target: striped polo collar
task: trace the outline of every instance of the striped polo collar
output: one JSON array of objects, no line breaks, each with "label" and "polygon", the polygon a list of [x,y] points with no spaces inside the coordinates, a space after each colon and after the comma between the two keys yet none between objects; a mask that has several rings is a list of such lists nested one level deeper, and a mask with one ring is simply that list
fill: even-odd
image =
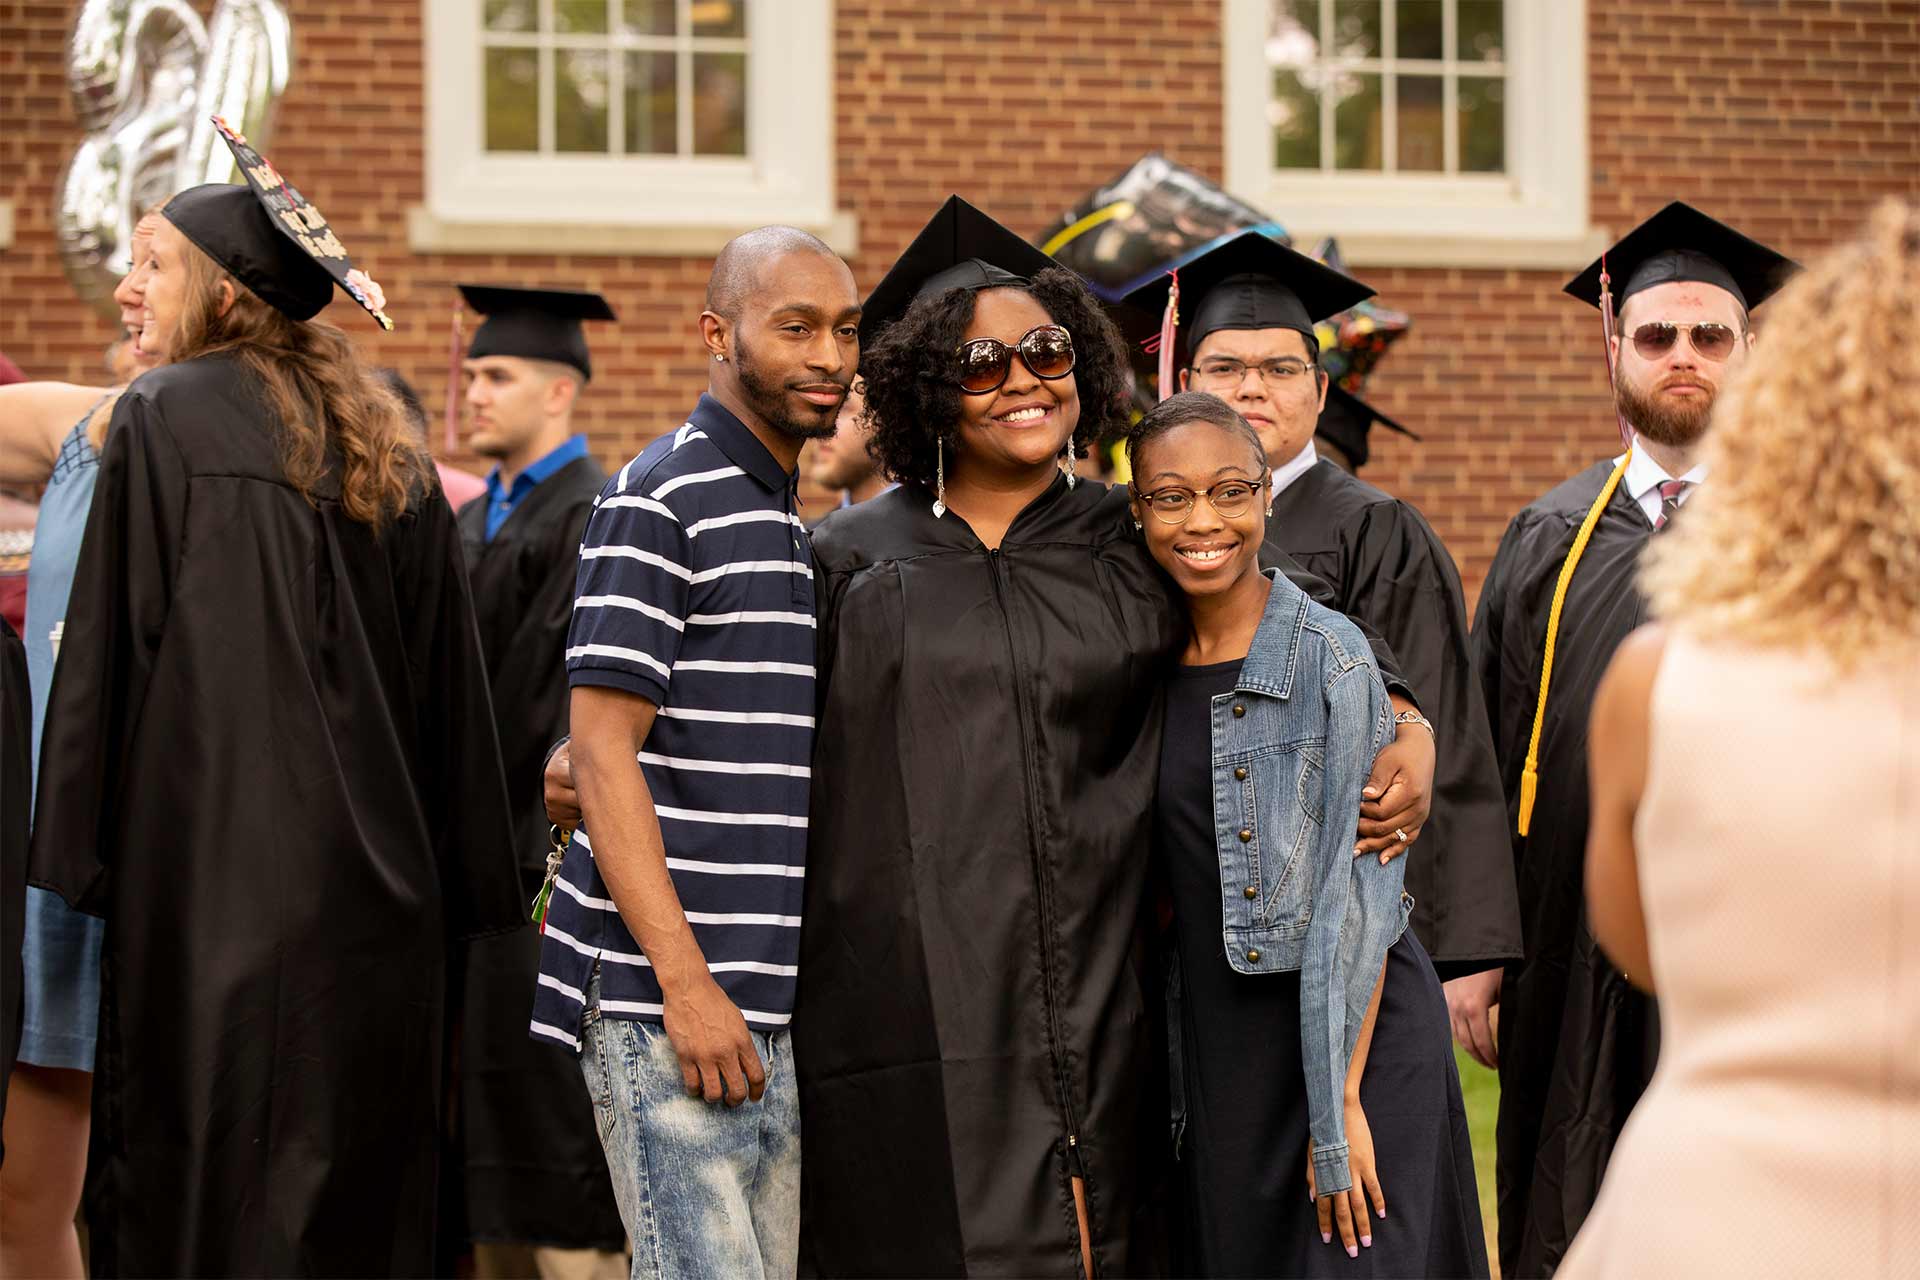
[{"label": "striped polo collar", "polygon": [[771,492],[781,491],[797,481],[797,464],[792,472],[784,471],[756,435],[729,410],[710,394],[703,392],[688,420],[701,431],[736,465]]}]

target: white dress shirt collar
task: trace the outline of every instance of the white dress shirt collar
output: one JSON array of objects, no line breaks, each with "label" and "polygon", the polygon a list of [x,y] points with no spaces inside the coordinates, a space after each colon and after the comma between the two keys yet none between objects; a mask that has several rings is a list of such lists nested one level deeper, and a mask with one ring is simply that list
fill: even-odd
[{"label": "white dress shirt collar", "polygon": [[1271,474],[1271,491],[1269,499],[1281,493],[1292,483],[1314,467],[1318,460],[1312,437],[1309,438],[1299,453],[1289,460],[1275,467]]},{"label": "white dress shirt collar", "polygon": [[[1652,456],[1645,447],[1633,449],[1622,482],[1630,496],[1640,505],[1650,524],[1658,523],[1661,504],[1659,485],[1674,478]],[[1701,462],[1679,478],[1694,486],[1704,482],[1707,472],[1705,464]],[[1691,496],[1691,487],[1680,495],[1679,501],[1682,506]]]}]

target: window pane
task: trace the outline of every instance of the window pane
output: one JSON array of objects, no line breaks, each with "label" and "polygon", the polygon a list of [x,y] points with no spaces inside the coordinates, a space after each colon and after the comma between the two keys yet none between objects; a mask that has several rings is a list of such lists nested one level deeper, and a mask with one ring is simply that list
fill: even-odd
[{"label": "window pane", "polygon": [[675,32],[675,0],[623,0],[620,28],[625,34],[640,35],[672,36]]},{"label": "window pane", "polygon": [[1457,56],[1462,60],[1498,61],[1502,59],[1504,46],[1503,7],[1501,0],[1458,0],[1457,25]]},{"label": "window pane", "polygon": [[625,77],[625,151],[634,154],[674,154],[677,150],[676,111],[676,57],[670,52],[626,54]]},{"label": "window pane", "polygon": [[1381,76],[1377,74],[1350,73],[1332,77],[1332,88],[1335,95],[1335,168],[1342,170],[1379,170],[1382,166],[1382,125]]},{"label": "window pane", "polygon": [[485,51],[485,146],[488,151],[538,151],[538,55],[532,49],[490,48]]},{"label": "window pane", "polygon": [[1291,39],[1303,34],[1317,45],[1319,33],[1319,0],[1271,0],[1272,21],[1270,27],[1270,38]]},{"label": "window pane", "polygon": [[696,36],[727,37],[744,37],[746,0],[691,0],[692,33]]},{"label": "window pane", "polygon": [[744,156],[747,152],[746,129],[746,55],[734,53],[696,53],[693,57],[693,116],[694,154]]},{"label": "window pane", "polygon": [[605,50],[561,50],[555,51],[554,130],[555,150],[562,152],[604,152],[608,150],[609,60]]},{"label": "window pane", "polygon": [[1444,122],[1442,78],[1438,76],[1418,76],[1402,75],[1397,79],[1397,165],[1400,170],[1438,172],[1444,169]]},{"label": "window pane", "polygon": [[1318,94],[1304,82],[1300,73],[1291,69],[1282,68],[1274,70],[1272,95],[1268,107],[1269,120],[1273,130],[1274,163],[1277,168],[1319,169],[1320,165],[1320,130]]},{"label": "window pane", "polygon": [[1381,0],[1334,0],[1334,18],[1333,49],[1339,55],[1353,57],[1380,57],[1382,52],[1381,25]]},{"label": "window pane", "polygon": [[1499,78],[1462,76],[1458,83],[1458,100],[1460,140],[1460,171],[1465,172],[1504,172],[1504,81]]},{"label": "window pane", "polygon": [[1444,56],[1442,0],[1397,0],[1396,58],[1441,60]]},{"label": "window pane", "polygon": [[509,32],[531,32],[536,28],[535,0],[486,0],[484,15],[486,29],[490,31]]},{"label": "window pane", "polygon": [[556,32],[571,34],[603,34],[607,32],[607,0],[554,0],[554,19]]}]

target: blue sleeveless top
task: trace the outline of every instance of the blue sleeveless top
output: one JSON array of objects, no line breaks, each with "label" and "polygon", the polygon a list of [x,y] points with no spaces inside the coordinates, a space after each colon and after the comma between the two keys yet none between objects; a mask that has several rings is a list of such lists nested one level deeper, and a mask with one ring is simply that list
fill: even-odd
[{"label": "blue sleeveless top", "polygon": [[37,780],[43,726],[56,654],[53,635],[64,619],[98,474],[99,455],[88,438],[87,426],[100,405],[94,406],[64,439],[39,508],[28,575],[25,642],[32,704],[32,755],[34,776]]}]

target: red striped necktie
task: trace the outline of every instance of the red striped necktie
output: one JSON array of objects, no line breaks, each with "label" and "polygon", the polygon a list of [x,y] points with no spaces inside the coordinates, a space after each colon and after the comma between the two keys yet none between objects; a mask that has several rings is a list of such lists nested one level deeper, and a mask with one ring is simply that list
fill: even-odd
[{"label": "red striped necktie", "polygon": [[1681,508],[1681,495],[1692,486],[1693,482],[1681,479],[1662,481],[1658,486],[1661,503],[1659,513],[1653,524],[1654,531],[1658,532],[1664,529]]}]

